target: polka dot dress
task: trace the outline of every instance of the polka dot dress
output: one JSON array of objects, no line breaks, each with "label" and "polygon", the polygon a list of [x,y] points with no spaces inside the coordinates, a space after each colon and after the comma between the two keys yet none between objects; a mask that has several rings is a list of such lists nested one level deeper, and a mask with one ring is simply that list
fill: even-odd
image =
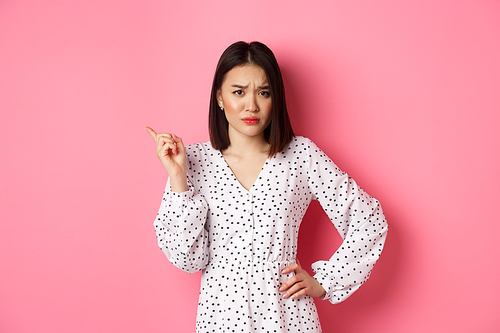
[{"label": "polka dot dress", "polygon": [[305,295],[296,299],[283,299],[277,288],[294,274],[283,275],[279,271],[295,262],[300,223],[311,200],[318,200],[345,241],[329,261],[318,261],[313,264],[314,276],[327,291],[323,298],[335,303],[343,301],[365,282],[381,253],[387,232],[387,225],[378,201],[366,194],[313,143],[305,137],[295,137],[286,149],[266,161],[253,187],[248,191],[239,183],[219,151],[214,149],[209,142],[187,146],[189,191],[181,193],[171,192],[168,184],[154,225],[159,246],[175,266],[191,274],[203,269],[196,324],[196,332],[322,332],[313,298]]}]

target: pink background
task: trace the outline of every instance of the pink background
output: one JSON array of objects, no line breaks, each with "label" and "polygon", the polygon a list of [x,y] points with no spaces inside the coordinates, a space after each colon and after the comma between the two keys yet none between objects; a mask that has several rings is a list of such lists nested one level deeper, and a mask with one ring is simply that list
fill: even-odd
[{"label": "pink background", "polygon": [[[366,190],[381,201],[391,227],[385,250],[369,282],[347,301],[338,305],[317,301],[324,332],[496,332],[500,331],[499,241],[500,91],[500,2],[495,0],[265,1],[62,1],[0,1],[0,332],[193,332],[200,275],[183,273],[171,265],[157,247],[153,225],[167,176],[155,155],[154,143],[143,128],[146,124],[159,131],[174,131],[188,143],[208,140],[207,111],[211,79],[220,53],[235,40],[261,40],[273,49],[282,68],[293,125],[297,133],[311,138]],[[331,256],[340,239],[318,205],[312,205],[302,226],[299,256],[304,264]]]}]

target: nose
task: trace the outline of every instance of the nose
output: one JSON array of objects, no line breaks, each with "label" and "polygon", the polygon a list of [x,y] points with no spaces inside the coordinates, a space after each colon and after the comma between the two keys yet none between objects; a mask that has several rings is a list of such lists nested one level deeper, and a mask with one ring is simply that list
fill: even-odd
[{"label": "nose", "polygon": [[259,110],[257,98],[257,94],[252,94],[247,95],[248,97],[246,111],[251,112],[258,112]]}]

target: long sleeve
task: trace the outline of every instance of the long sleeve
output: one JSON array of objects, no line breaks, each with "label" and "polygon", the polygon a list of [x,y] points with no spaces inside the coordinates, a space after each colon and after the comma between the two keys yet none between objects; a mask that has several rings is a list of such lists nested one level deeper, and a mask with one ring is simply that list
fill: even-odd
[{"label": "long sleeve", "polygon": [[209,258],[208,243],[208,233],[205,227],[208,208],[207,204],[203,196],[195,193],[193,185],[188,181],[189,187],[188,191],[181,193],[170,192],[170,182],[168,181],[157,217],[154,223],[158,244],[171,263],[182,270],[189,273],[194,273],[206,267]]},{"label": "long sleeve", "polygon": [[361,286],[369,277],[372,270],[382,251],[388,230],[388,226],[378,201],[370,196],[357,185],[353,179],[339,169],[314,143],[310,142],[309,150],[308,183],[314,199],[317,199],[342,237],[344,241],[328,262],[324,260],[313,263],[312,268],[316,278],[327,292],[323,297],[335,304],[343,301]]}]

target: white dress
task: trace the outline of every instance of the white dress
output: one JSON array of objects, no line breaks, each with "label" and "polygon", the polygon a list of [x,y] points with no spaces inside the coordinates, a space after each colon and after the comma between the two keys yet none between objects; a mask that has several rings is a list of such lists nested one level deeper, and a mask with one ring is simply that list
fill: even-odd
[{"label": "white dress", "polygon": [[313,298],[309,296],[283,299],[277,288],[294,274],[281,275],[280,270],[295,262],[300,223],[311,200],[317,199],[344,240],[342,244],[329,261],[317,261],[312,266],[315,276],[327,292],[324,298],[334,303],[342,302],[365,282],[381,253],[387,232],[387,225],[378,201],[365,193],[343,172],[309,139],[297,135],[284,150],[266,161],[253,187],[248,191],[239,183],[219,151],[214,149],[209,142],[186,146],[189,190],[182,193],[171,192],[168,182],[157,217],[154,224],[159,246],[172,264],[186,272],[192,273],[203,270],[196,323],[196,332],[322,332]]}]

